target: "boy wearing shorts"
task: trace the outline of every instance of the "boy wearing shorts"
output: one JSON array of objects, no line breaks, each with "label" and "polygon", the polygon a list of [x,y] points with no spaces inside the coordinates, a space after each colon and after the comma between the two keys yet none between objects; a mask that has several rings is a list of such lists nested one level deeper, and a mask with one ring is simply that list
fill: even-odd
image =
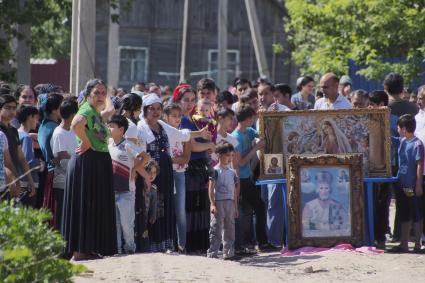
[{"label": "boy wearing shorts", "polygon": [[408,243],[411,225],[413,223],[415,245],[414,250],[415,253],[422,253],[421,244],[421,239],[423,222],[423,187],[424,147],[421,141],[414,135],[416,124],[414,117],[410,113],[402,116],[398,119],[397,126],[400,138],[393,137],[393,142],[398,145],[398,154],[399,168],[398,173],[399,183],[395,190],[396,194],[397,207],[400,211],[401,233],[400,245],[392,248],[388,252],[403,253],[408,253]]}]

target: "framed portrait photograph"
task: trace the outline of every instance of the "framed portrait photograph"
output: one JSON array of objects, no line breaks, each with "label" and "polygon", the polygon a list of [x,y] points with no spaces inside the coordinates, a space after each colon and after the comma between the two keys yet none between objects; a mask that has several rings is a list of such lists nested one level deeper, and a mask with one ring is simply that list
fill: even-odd
[{"label": "framed portrait photograph", "polygon": [[[270,154],[282,154],[285,165],[290,154],[308,155],[317,154],[338,154],[361,153],[363,157],[363,165],[365,176],[372,177],[386,177],[391,176],[390,153],[391,143],[389,119],[390,112],[389,108],[379,109],[320,110],[298,111],[272,112],[260,113],[260,136],[265,139],[266,145],[260,155],[261,179],[270,179],[266,173],[267,165],[264,161],[264,156]],[[284,174],[280,177],[284,179]]]},{"label": "framed portrait photograph", "polygon": [[264,158],[266,169],[265,174],[269,176],[277,176],[277,177],[282,175],[284,170],[283,161],[283,155],[281,154],[265,154]]},{"label": "framed portrait photograph", "polygon": [[364,238],[364,227],[363,217],[364,213],[363,192],[363,175],[362,168],[363,158],[361,154],[349,154],[345,155],[319,155],[315,156],[291,155],[288,160],[288,218],[289,224],[288,245],[290,249],[306,246],[330,247],[340,243],[350,243],[356,246],[362,245]]}]

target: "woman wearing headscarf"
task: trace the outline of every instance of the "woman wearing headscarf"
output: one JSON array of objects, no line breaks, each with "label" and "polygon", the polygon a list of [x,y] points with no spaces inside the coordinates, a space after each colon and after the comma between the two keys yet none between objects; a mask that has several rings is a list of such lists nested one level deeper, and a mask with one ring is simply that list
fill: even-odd
[{"label": "woman wearing headscarf", "polygon": [[337,154],[350,153],[352,152],[352,148],[347,137],[345,135],[338,127],[333,119],[323,119],[321,126],[322,139],[321,144],[325,154]]},{"label": "woman wearing headscarf", "polygon": [[175,219],[173,201],[173,178],[172,163],[169,150],[170,148],[169,136],[167,134],[171,127],[159,120],[162,116],[162,103],[160,98],[155,94],[149,94],[144,98],[143,105],[143,118],[138,122],[139,138],[140,141],[145,143],[147,151],[150,155],[159,165],[161,169],[154,182],[157,187],[157,218],[155,223],[150,225],[148,230],[149,232],[150,252],[163,252],[167,250],[174,250],[175,226]]},{"label": "woman wearing headscarf", "polygon": [[174,184],[172,162],[170,151],[170,142],[177,140],[185,142],[189,141],[191,137],[201,136],[206,137],[211,135],[206,128],[195,133],[185,130],[181,130],[174,128],[159,119],[162,117],[162,101],[154,92],[145,96],[143,100],[143,109],[142,118],[138,123],[138,133],[139,141],[146,144],[147,153],[160,165],[160,171],[154,182],[157,188],[157,215],[156,222],[150,225],[148,230],[149,232],[150,252],[163,252],[167,250],[174,250],[175,234],[176,229],[174,203],[173,204]]},{"label": "woman wearing headscarf", "polygon": [[85,95],[85,101],[80,107],[72,122],[71,127],[78,139],[78,148],[69,161],[64,196],[63,222],[61,231],[67,243],[66,251],[73,254],[75,260],[98,258],[102,255],[114,255],[117,251],[117,245],[115,211],[115,198],[112,186],[112,162],[108,150],[108,143],[109,131],[100,114],[105,108],[107,97],[107,90],[103,80],[93,79],[87,83],[84,91]]},{"label": "woman wearing headscarf", "polygon": [[[185,176],[186,188],[187,231],[186,248],[187,252],[196,251],[206,251],[209,246],[210,208],[207,185],[211,172],[208,171],[209,160],[207,154],[207,150],[214,150],[215,146],[213,142],[200,138],[191,141],[191,156]],[[194,90],[188,85],[179,89],[173,96],[173,101],[181,105],[183,115],[180,128],[195,131],[199,130],[192,118],[193,110],[196,103],[196,95]]]}]

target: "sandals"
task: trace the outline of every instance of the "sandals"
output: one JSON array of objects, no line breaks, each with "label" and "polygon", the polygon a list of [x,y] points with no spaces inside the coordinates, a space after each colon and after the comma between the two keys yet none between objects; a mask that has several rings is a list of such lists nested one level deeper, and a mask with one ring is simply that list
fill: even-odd
[{"label": "sandals", "polygon": [[405,249],[400,246],[395,246],[387,250],[388,253],[399,253],[397,254],[405,253],[409,253],[409,250],[407,249]]}]

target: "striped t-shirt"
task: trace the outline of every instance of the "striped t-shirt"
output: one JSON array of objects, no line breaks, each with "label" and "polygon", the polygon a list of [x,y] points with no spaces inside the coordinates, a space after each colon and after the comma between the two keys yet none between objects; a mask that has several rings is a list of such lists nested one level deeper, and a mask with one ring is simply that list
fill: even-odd
[{"label": "striped t-shirt", "polygon": [[141,152],[140,148],[131,142],[124,139],[119,143],[115,144],[112,139],[111,139],[108,145],[109,152],[112,160],[113,174],[113,187],[115,192],[135,191],[135,176],[130,175],[134,166],[134,161],[137,155]]}]

